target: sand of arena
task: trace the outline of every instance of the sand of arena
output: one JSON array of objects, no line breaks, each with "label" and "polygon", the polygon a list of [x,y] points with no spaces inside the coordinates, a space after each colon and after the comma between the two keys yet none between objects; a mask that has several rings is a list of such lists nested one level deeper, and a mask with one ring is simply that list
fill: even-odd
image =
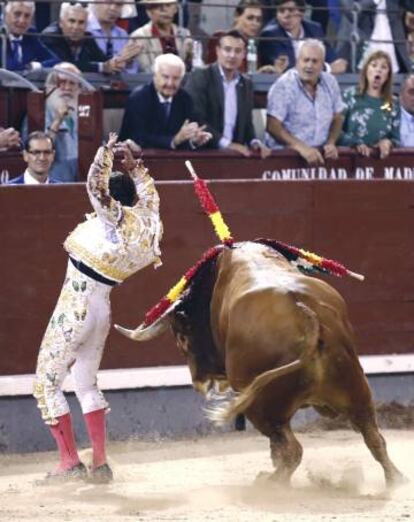
[{"label": "sand of arena", "polygon": [[[50,485],[38,484],[46,472],[55,464],[55,453],[44,453],[0,456],[0,521],[82,522],[89,521],[112,522],[118,521],[247,522],[373,521],[377,522],[414,521],[414,430],[384,430],[391,458],[410,480],[408,484],[391,491],[386,489],[382,470],[372,457],[358,434],[348,430],[299,433],[298,437],[305,449],[302,464],[295,474],[290,490],[270,483],[255,483],[254,479],[260,471],[272,471],[267,440],[251,432],[177,441],[141,442],[137,440],[110,444],[109,451],[116,479],[111,485],[95,485],[78,482]],[[87,449],[82,453],[84,460],[90,456]]]}]

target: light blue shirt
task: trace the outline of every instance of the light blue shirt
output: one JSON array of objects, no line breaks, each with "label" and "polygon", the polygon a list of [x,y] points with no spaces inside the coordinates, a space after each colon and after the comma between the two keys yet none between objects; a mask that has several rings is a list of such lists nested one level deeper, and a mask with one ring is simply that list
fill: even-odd
[{"label": "light blue shirt", "polygon": [[[315,98],[311,97],[302,84],[297,69],[293,68],[284,73],[272,86],[268,93],[267,114],[279,120],[288,132],[309,146],[317,147],[326,143],[334,115],[341,113],[344,107],[342,100],[339,86],[334,76],[326,72],[321,72],[320,78],[316,88]],[[266,133],[266,143],[271,149],[283,148],[285,145],[276,141],[270,134]]]},{"label": "light blue shirt", "polygon": [[[94,13],[90,12],[88,18],[88,22],[87,29],[95,38],[96,43],[106,56],[108,38],[108,34],[104,31]],[[110,33],[112,40],[113,56],[118,55],[128,42],[129,36],[125,30],[115,25],[111,28]],[[131,64],[126,68],[126,72],[131,73],[137,72],[138,66],[135,62],[137,60],[133,60]]]},{"label": "light blue shirt", "polygon": [[400,134],[400,143],[401,147],[414,147],[414,115],[408,113],[401,105]]},{"label": "light blue shirt", "polygon": [[[64,118],[59,127],[59,130],[54,139],[55,149],[55,159],[49,172],[49,177],[60,182],[74,182],[78,181],[78,117],[71,115]],[[54,119],[54,117],[50,110],[46,109],[45,120],[45,129],[49,128]]]},{"label": "light blue shirt", "polygon": [[223,134],[219,141],[219,148],[225,148],[229,146],[229,144],[233,142],[234,129],[236,124],[237,116],[237,95],[236,86],[240,79],[240,74],[237,73],[235,77],[231,80],[227,80],[221,67],[219,67],[224,93],[224,119]]}]

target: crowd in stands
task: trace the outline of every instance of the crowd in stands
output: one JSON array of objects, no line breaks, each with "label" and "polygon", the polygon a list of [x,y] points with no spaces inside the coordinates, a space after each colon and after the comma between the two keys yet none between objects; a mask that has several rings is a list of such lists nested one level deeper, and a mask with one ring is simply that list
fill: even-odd
[{"label": "crowd in stands", "polygon": [[[414,147],[414,38],[414,0],[361,0],[355,17],[353,0],[241,0],[235,9],[232,27],[218,29],[207,39],[197,43],[179,15],[179,0],[141,0],[136,6],[123,0],[93,3],[61,2],[56,20],[43,24],[41,32],[35,25],[38,3],[15,0],[6,3],[3,12],[3,27],[0,42],[0,55],[5,57],[5,68],[22,73],[41,68],[50,70],[45,83],[45,126],[28,136],[27,122],[19,129],[0,127],[0,150],[22,147],[27,169],[18,182],[65,182],[77,180],[78,148],[78,97],[82,87],[80,81],[82,73],[95,72],[110,76],[141,72],[154,74],[150,82],[133,90],[126,103],[120,133],[120,140],[131,140],[140,148],[183,149],[230,149],[247,157],[256,151],[265,159],[273,149],[292,147],[312,166],[338,157],[338,146],[349,146],[365,157],[377,152],[381,158],[388,156],[393,147]],[[266,132],[264,143],[256,136],[253,121],[253,83],[248,73],[254,71],[278,75],[268,93]],[[341,93],[336,75],[351,71],[359,73],[359,83]],[[405,75],[400,92],[395,94],[393,78],[396,73]],[[332,31],[336,34],[335,42],[326,36]]]}]

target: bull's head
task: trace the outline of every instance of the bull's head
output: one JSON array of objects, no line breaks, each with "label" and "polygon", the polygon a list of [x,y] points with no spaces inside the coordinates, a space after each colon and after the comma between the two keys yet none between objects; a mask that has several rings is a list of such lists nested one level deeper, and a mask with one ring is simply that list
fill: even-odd
[{"label": "bull's head", "polygon": [[194,387],[199,391],[206,393],[217,380],[224,381],[225,377],[224,362],[219,354],[213,339],[210,317],[210,306],[216,280],[216,258],[207,260],[197,271],[196,276],[192,279],[191,284],[182,295],[180,299],[174,302],[158,320],[148,327],[140,326],[134,330],[129,330],[116,325],[117,330],[132,339],[140,341],[150,340],[163,332],[170,326],[174,334],[177,345],[187,361],[191,374]]}]

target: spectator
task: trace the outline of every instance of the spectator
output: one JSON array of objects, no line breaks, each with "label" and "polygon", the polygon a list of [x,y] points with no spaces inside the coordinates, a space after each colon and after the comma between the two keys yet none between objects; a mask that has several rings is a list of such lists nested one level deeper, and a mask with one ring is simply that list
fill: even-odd
[{"label": "spectator", "polygon": [[251,79],[238,72],[246,53],[246,42],[239,32],[232,30],[220,36],[216,48],[217,62],[203,69],[198,69],[192,72],[185,86],[186,90],[191,94],[199,121],[207,126],[207,130],[212,133],[211,147],[233,150],[245,156],[251,156],[251,149],[260,151],[262,157],[266,157],[270,152],[260,141],[256,139],[252,120],[253,100],[253,89]]},{"label": "spectator", "polygon": [[[80,84],[72,76],[52,70],[45,81],[46,99],[45,127],[50,134],[54,141],[56,152],[56,156],[51,171],[51,175],[56,181],[63,182],[75,182],[78,178],[78,98],[80,90]],[[78,75],[82,74],[74,64],[64,62],[54,67],[72,74]]]},{"label": "spectator", "polygon": [[20,184],[35,185],[40,184],[57,183],[50,176],[50,168],[53,162],[55,153],[53,141],[46,133],[39,131],[35,131],[30,134],[26,140],[23,152],[23,160],[27,163],[27,167],[24,173],[10,181],[9,184]]},{"label": "spectator", "polygon": [[[32,23],[35,10],[35,1],[11,1],[6,4],[4,12],[4,24],[7,37],[6,62],[6,69],[18,71],[28,69],[34,69],[43,67],[49,67],[59,62],[58,58],[39,41],[38,37],[34,35],[35,31],[29,27]],[[0,54],[2,51],[3,39],[0,39]]]},{"label": "spectator", "polygon": [[136,89],[129,95],[120,132],[120,140],[131,139],[143,148],[180,149],[196,148],[204,145],[212,136],[194,121],[193,103],[189,94],[180,87],[185,73],[185,66],[181,58],[173,54],[163,54],[155,58],[154,69],[154,77],[152,82]]},{"label": "spectator", "polygon": [[[304,20],[305,0],[276,0],[276,19],[267,24],[261,33],[261,37],[266,39],[259,41],[259,61],[262,66],[266,65],[270,65],[274,67],[274,72],[281,74],[286,70],[295,66],[298,56],[298,52],[301,40],[309,38],[317,39],[322,41],[325,39],[325,35],[319,23]],[[346,69],[347,65],[346,61],[342,59],[338,59],[331,46],[325,41],[325,53],[328,64],[325,68],[334,74],[342,74]]]},{"label": "spectator", "polygon": [[402,0],[360,0],[358,7],[356,34],[359,42],[356,49],[355,68],[353,68],[352,59],[351,35],[354,31],[353,24],[353,10],[354,0],[340,0],[342,11],[341,23],[338,32],[337,54],[349,62],[351,72],[361,68],[366,57],[376,50],[382,50],[388,53],[391,59],[393,73],[410,71],[410,62],[407,51],[404,26],[400,8]]},{"label": "spectator", "polygon": [[[269,91],[268,95],[267,118],[267,144],[273,148],[279,148],[285,146],[291,147],[299,153],[309,164],[323,164],[325,159],[335,159],[339,156],[335,145],[341,131],[343,118],[341,113],[343,108],[339,86],[334,76],[329,73],[322,71],[325,58],[325,46],[318,40],[310,39],[304,41],[300,47],[296,68],[289,70],[276,80]],[[322,147],[322,153],[317,149]]]},{"label": "spectator", "polygon": [[123,67],[118,67],[118,62],[113,58],[107,60],[105,55],[96,42],[86,30],[88,15],[88,11],[84,4],[78,3],[63,2],[60,7],[59,21],[54,22],[45,29],[42,33],[42,40],[45,45],[58,56],[61,61],[70,62],[77,66],[82,72],[102,72],[110,74],[121,71]]},{"label": "spectator", "polygon": [[87,29],[95,38],[96,42],[104,54],[106,60],[112,60],[112,67],[115,73],[125,69],[129,73],[133,73],[137,72],[137,64],[133,63],[133,59],[140,51],[142,46],[140,41],[128,41],[128,33],[116,24],[120,18],[125,4],[123,0],[113,0],[109,2],[101,2],[90,4],[89,9],[89,16]]},{"label": "spectator", "polygon": [[[261,29],[263,16],[261,4],[260,0],[240,0],[239,4],[236,6],[234,14],[234,22],[232,28],[237,31],[247,40],[257,38]],[[208,52],[207,63],[215,62],[217,58],[216,53],[216,49],[218,38],[220,35],[224,34],[224,31],[217,31],[212,36],[208,44]],[[247,61],[245,56],[240,69],[241,72],[247,72]]]},{"label": "spectator", "polygon": [[411,74],[405,78],[401,87],[400,96],[401,113],[400,130],[400,143],[402,147],[414,147],[414,74]]},{"label": "spectator", "polygon": [[12,127],[6,128],[0,127],[0,150],[7,150],[20,147],[21,142],[20,133]]},{"label": "spectator", "polygon": [[360,74],[359,87],[352,87],[344,92],[345,105],[343,130],[339,141],[340,145],[355,147],[360,154],[367,157],[371,156],[374,149],[378,147],[381,159],[387,157],[394,146],[399,144],[399,107],[392,97],[392,90],[393,80],[391,60],[388,54],[379,50],[368,56]]},{"label": "spectator", "polygon": [[410,71],[414,70],[414,4],[407,4],[407,10],[404,15],[404,23],[406,35],[407,43],[407,53],[410,63]]},{"label": "spectator", "polygon": [[130,35],[132,39],[141,38],[142,49],[137,58],[140,70],[146,72],[152,72],[154,63],[156,57],[164,53],[171,53],[180,56],[186,65],[187,70],[191,70],[192,48],[191,34],[187,28],[180,27],[173,23],[174,17],[177,12],[177,0],[146,0],[142,2],[145,6],[150,20],[147,24],[139,28]]}]

